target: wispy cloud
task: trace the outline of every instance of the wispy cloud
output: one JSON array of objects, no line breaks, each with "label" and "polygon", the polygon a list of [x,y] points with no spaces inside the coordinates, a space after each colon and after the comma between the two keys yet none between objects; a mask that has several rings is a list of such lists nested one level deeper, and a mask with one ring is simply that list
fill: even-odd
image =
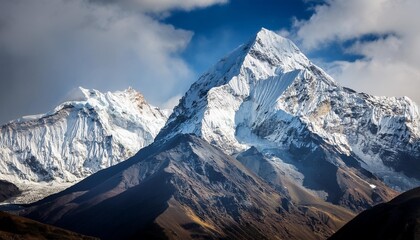
[{"label": "wispy cloud", "polygon": [[344,84],[359,90],[378,95],[397,96],[407,95],[420,104],[420,95],[418,91],[420,87],[420,24],[415,19],[420,8],[420,0],[374,0],[370,1],[360,0],[328,0],[314,8],[314,13],[309,20],[296,21],[295,26],[296,35],[306,49],[315,49],[337,41],[348,41],[355,42],[347,49],[350,53],[359,54],[362,58],[352,62],[344,61],[334,62],[334,76]]}]

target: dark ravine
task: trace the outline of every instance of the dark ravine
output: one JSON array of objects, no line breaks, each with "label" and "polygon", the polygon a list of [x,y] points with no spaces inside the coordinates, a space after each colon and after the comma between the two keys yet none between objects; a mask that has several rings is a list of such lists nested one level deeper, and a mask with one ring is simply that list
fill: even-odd
[{"label": "dark ravine", "polygon": [[86,236],[66,230],[48,225],[37,222],[26,218],[13,215],[4,212],[0,212],[0,239],[9,239],[18,240],[23,239],[46,239],[44,240],[51,239],[74,240],[93,240],[97,238],[95,238]]},{"label": "dark ravine", "polygon": [[400,195],[389,202],[380,204],[372,208],[361,213],[343,227],[329,239],[334,240],[366,239],[373,240],[392,240],[396,239],[413,240],[420,239],[420,188],[415,188]]},{"label": "dark ravine", "polygon": [[164,143],[155,143],[139,152],[136,156],[122,163],[93,175],[69,189],[32,205],[25,214],[28,217],[85,234],[107,239],[127,239],[148,236],[155,238],[188,239],[217,239],[221,238],[236,239],[273,239],[277,237],[289,239],[324,239],[329,236],[353,216],[351,212],[340,207],[320,202],[315,202],[298,205],[290,202],[261,179],[249,171],[235,159],[229,156],[198,137],[190,135],[180,135]]}]

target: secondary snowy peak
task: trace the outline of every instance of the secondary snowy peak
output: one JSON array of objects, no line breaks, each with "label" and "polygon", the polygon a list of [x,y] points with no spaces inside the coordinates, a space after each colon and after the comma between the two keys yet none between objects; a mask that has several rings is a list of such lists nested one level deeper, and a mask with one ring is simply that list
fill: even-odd
[{"label": "secondary snowy peak", "polygon": [[18,184],[24,182],[65,182],[79,180],[93,173],[122,161],[130,157],[143,147],[151,143],[167,119],[167,115],[159,109],[148,104],[140,93],[131,88],[124,91],[108,92],[104,93],[91,89],[78,88],[71,92],[65,102],[56,107],[53,111],[44,114],[25,117],[11,122],[1,127],[0,136],[0,178]]},{"label": "secondary snowy peak", "polygon": [[[229,154],[235,155],[249,149],[252,145],[268,156],[276,156],[277,160],[271,161],[278,169],[286,155],[297,161],[301,158],[300,153],[313,153],[320,148],[326,148],[343,157],[328,157],[324,160],[335,166],[342,168],[349,164],[343,160],[348,157],[358,164],[366,175],[363,181],[367,187],[369,178],[365,170],[372,172],[390,186],[399,189],[408,189],[420,184],[420,118],[417,106],[406,97],[400,98],[375,97],[340,86],[324,71],[309,61],[301,51],[291,41],[263,28],[250,42],[239,47],[220,61],[193,84],[182,99],[157,137],[161,140],[169,139],[180,133],[192,133],[219,147]],[[296,169],[288,173],[291,178],[303,174]]]},{"label": "secondary snowy peak", "polygon": [[[75,101],[85,101],[89,99],[90,94],[90,90],[84,88],[80,86],[79,87],[72,90],[71,90],[63,100],[62,102]],[[93,89],[92,91],[94,91]]]}]

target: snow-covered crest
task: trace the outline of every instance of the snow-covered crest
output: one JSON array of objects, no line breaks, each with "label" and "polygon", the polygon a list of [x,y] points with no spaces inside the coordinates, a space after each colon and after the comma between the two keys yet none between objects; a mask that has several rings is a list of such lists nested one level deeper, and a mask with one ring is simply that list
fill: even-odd
[{"label": "snow-covered crest", "polygon": [[[180,133],[194,133],[231,154],[239,153],[254,145],[262,151],[273,148],[287,150],[291,148],[301,148],[315,149],[318,145],[307,139],[308,134],[317,137],[341,154],[356,156],[364,167],[383,178],[391,186],[404,189],[420,184],[420,174],[406,172],[402,174],[404,162],[411,162],[418,167],[420,166],[419,114],[417,106],[406,97],[402,98],[375,97],[340,86],[328,74],[308,60],[302,52],[290,41],[269,30],[261,29],[251,41],[239,47],[220,61],[194,83],[176,108],[157,138],[168,139]],[[331,160],[334,165],[345,165],[345,163]]]},{"label": "snow-covered crest", "polygon": [[[301,52],[293,42],[276,34],[275,33],[263,28],[258,34],[247,43],[240,46],[221,60],[199,78],[197,82],[193,84],[174,111],[173,115],[168,122],[172,122],[178,116],[182,116],[203,115],[207,105],[201,105],[212,99],[212,95],[217,95],[218,88],[228,89],[230,95],[244,99],[251,94],[251,89],[258,84],[258,81],[281,76],[285,73],[292,71],[301,70],[310,65],[310,61]],[[168,131],[163,130],[161,136],[167,135],[172,136],[178,133],[187,133],[192,132],[201,135],[198,129],[201,124],[200,120],[193,123],[186,123],[184,127],[175,129],[168,127]],[[230,104],[227,98],[225,103]]]}]

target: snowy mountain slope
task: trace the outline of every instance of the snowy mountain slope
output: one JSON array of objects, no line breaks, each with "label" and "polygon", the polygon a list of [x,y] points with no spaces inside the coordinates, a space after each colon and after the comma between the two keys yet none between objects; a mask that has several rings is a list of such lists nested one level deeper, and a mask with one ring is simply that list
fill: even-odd
[{"label": "snowy mountain slope", "polygon": [[324,239],[354,215],[346,209],[324,203],[294,205],[257,176],[253,174],[236,160],[200,138],[190,135],[178,135],[165,143],[156,142],[141,150],[133,157],[119,164],[92,175],[68,189],[39,201],[26,210],[25,216],[104,239]]},{"label": "snowy mountain slope", "polygon": [[[193,84],[174,111],[165,127],[159,135],[165,138],[169,138],[179,133],[194,133],[217,145],[230,153],[241,151],[247,147],[240,144],[236,138],[235,133],[237,124],[235,116],[241,105],[255,87],[268,89],[267,94],[274,98],[287,86],[287,82],[293,81],[293,74],[297,74],[300,69],[309,64],[309,60],[299,51],[295,45],[288,40],[274,34],[275,40],[265,36],[270,31],[263,29],[257,36],[255,40],[238,48],[219,62]],[[266,79],[275,85],[263,84],[258,87],[258,79]],[[266,56],[264,39],[272,44]],[[284,61],[284,65],[276,66]],[[284,77],[283,72],[289,73]],[[278,82],[282,86],[275,86]],[[270,99],[265,98],[269,104]],[[262,62],[257,58],[263,58]],[[286,81],[281,81],[282,77]]]},{"label": "snowy mountain slope", "polygon": [[43,115],[25,117],[11,122],[1,127],[0,134],[0,178],[16,184],[47,182],[63,183],[77,181],[99,170],[109,167],[130,157],[143,147],[151,143],[156,135],[167,119],[167,115],[157,108],[150,106],[140,93],[130,88],[124,91],[102,93],[98,91],[80,88],[72,94],[70,99],[60,105],[50,112]]},{"label": "snowy mountain slope", "polygon": [[[181,133],[192,133],[201,137],[232,155],[238,155],[253,146],[270,159],[274,156],[276,160],[269,162],[276,172],[285,172],[291,182],[296,182],[296,175],[306,178],[302,168],[310,170],[311,159],[316,158],[328,163],[334,170],[332,179],[339,185],[338,181],[340,172],[354,171],[359,176],[350,181],[363,183],[367,191],[354,193],[371,199],[379,191],[386,193],[381,201],[387,200],[395,194],[386,185],[370,187],[377,176],[389,186],[399,190],[411,188],[420,184],[420,119],[417,106],[407,97],[398,98],[376,97],[354,91],[341,86],[321,69],[310,62],[292,42],[266,29],[262,29],[250,42],[239,47],[219,62],[192,85],[172,114],[165,126],[156,138],[163,141]],[[315,188],[302,180],[300,184],[310,191],[315,190],[319,197],[325,197],[330,191]],[[345,186],[339,186],[341,197],[346,197]],[[301,168],[297,168],[303,159],[308,159]],[[289,171],[284,171],[284,166],[288,166]],[[320,175],[326,170],[321,168]],[[324,154],[317,154],[319,150]]]}]

